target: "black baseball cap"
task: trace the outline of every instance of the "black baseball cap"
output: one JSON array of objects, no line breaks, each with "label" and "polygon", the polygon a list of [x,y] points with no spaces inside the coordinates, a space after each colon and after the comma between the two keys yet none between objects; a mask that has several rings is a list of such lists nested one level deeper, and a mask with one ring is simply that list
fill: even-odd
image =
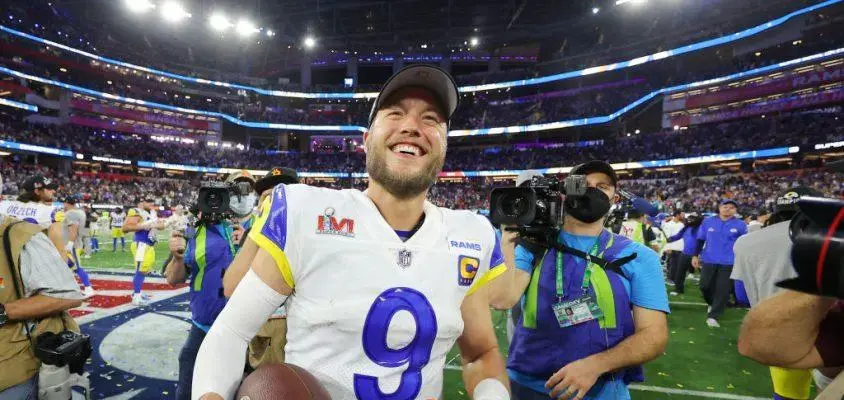
[{"label": "black baseball cap", "polygon": [[789,212],[797,212],[799,209],[797,204],[800,198],[807,196],[816,197],[823,197],[822,193],[812,188],[802,186],[788,189],[778,197],[775,202],[774,209],[774,213]]},{"label": "black baseball cap", "polygon": [[275,167],[268,172],[265,176],[255,182],[255,189],[258,194],[262,193],[266,190],[274,187],[279,184],[293,184],[298,183],[298,174],[296,170],[286,167]]},{"label": "black baseball cap", "polygon": [[617,186],[618,182],[618,177],[611,165],[603,161],[597,160],[593,160],[576,166],[570,171],[570,175],[586,175],[599,172],[608,175],[612,181],[614,186]]},{"label": "black baseball cap", "polygon": [[58,185],[51,179],[45,177],[41,175],[36,175],[24,181],[22,185],[22,189],[29,192],[32,192],[37,189],[45,189],[43,188],[54,190],[58,188]]},{"label": "black baseball cap", "polygon": [[721,200],[719,204],[722,205],[731,204],[736,207],[738,207],[738,203],[734,200],[730,198],[725,198]]},{"label": "black baseball cap", "polygon": [[446,72],[438,67],[427,65],[413,65],[402,69],[387,80],[377,97],[370,112],[368,122],[370,127],[377,112],[382,106],[384,101],[400,89],[407,87],[419,87],[427,89],[433,93],[445,113],[447,125],[459,105],[459,93],[454,79]]}]

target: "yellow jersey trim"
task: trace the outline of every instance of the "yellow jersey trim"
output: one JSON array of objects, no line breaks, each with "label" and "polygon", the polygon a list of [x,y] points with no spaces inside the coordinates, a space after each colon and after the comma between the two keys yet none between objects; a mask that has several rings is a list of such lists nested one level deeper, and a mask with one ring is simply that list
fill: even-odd
[{"label": "yellow jersey trim", "polygon": [[278,269],[282,275],[283,278],[290,288],[294,288],[294,280],[290,265],[285,253],[274,242],[257,232],[254,234],[249,234],[250,238],[254,240],[258,246],[268,252],[274,260]]},{"label": "yellow jersey trim", "polygon": [[256,220],[252,229],[248,236],[261,248],[268,252],[274,260],[279,271],[290,288],[294,288],[294,281],[292,271],[287,257],[283,250],[275,243],[260,232],[262,230],[270,214],[269,209],[271,208],[272,196],[268,196],[261,205],[262,212]]},{"label": "yellow jersey trim", "polygon": [[469,296],[480,288],[488,284],[493,280],[504,273],[507,269],[507,266],[503,263],[501,263],[496,266],[492,268],[479,279],[471,286],[465,296]]}]

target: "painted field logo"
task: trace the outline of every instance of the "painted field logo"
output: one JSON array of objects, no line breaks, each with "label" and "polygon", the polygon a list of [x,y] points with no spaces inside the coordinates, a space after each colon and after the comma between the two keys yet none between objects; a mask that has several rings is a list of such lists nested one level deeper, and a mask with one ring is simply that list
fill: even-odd
[{"label": "painted field logo", "polygon": [[318,216],[316,234],[328,234],[349,237],[354,237],[354,219],[343,218],[338,222],[336,218],[334,217],[335,211],[331,206],[324,211],[323,215]]}]

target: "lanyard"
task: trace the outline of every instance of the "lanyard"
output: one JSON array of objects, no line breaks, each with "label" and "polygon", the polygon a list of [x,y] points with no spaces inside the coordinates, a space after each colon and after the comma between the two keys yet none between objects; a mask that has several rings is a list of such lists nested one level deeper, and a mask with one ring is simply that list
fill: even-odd
[{"label": "lanyard", "polygon": [[223,235],[229,247],[232,257],[234,257],[236,253],[235,247],[232,236],[233,236],[233,229],[231,225],[223,223],[225,224],[222,224],[223,228]]},{"label": "lanyard", "polygon": [[[590,256],[597,256],[598,248],[601,236],[603,234],[603,230],[596,239],[587,257],[587,266],[585,270],[581,286],[584,295],[588,289],[591,276],[591,271],[592,265]],[[559,301],[562,301],[564,294],[563,261],[563,256],[562,252],[558,251],[556,253],[556,293]]]}]

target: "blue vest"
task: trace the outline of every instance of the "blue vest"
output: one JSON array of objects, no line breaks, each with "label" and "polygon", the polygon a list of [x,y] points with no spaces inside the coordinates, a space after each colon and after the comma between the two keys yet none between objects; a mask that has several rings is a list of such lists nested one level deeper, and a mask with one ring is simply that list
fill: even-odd
[{"label": "blue vest", "polygon": [[210,326],[222,310],[227,300],[223,294],[223,276],[226,270],[233,260],[235,253],[231,239],[231,227],[225,224],[198,227],[195,236],[188,240],[185,255],[185,264],[190,270],[190,306],[193,321],[201,325]]},{"label": "blue vest", "polygon": [[[551,306],[557,302],[556,285],[556,250],[548,250],[535,269],[524,297],[522,315],[517,321],[507,362],[507,368],[536,378],[547,379],[567,364],[604,351],[615,346],[635,332],[631,301],[620,276],[613,271],[607,271],[593,264],[590,280],[589,293],[595,295],[604,315],[602,318],[561,329]],[[563,254],[564,302],[579,299],[582,295],[581,285],[586,268],[586,260],[567,254]],[[630,239],[603,230],[598,240],[598,256],[607,260],[614,260],[617,254],[630,244]],[[595,387],[599,387],[602,381],[611,379],[622,380],[625,384],[644,381],[644,371],[640,365],[606,374],[600,378]]]}]

